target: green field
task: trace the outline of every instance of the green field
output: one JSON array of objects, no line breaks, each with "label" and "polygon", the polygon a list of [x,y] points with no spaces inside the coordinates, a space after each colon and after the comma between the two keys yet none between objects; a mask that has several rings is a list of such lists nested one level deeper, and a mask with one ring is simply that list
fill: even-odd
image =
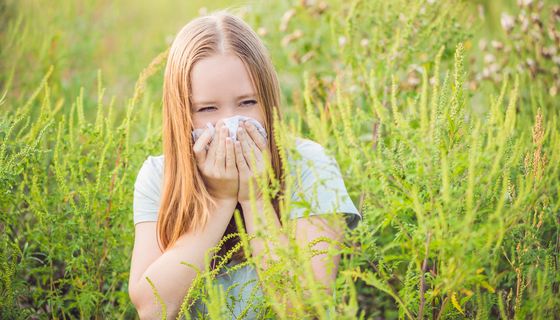
[{"label": "green field", "polygon": [[[288,283],[278,288],[297,309],[296,319],[328,318],[339,319],[556,319],[560,313],[560,5],[555,1],[415,1],[395,0],[226,2],[222,1],[92,1],[0,0],[0,319],[136,319],[136,311],[128,295],[128,280],[134,233],[132,205],[135,176],[148,155],[162,155],[162,84],[167,50],[178,30],[193,17],[229,6],[255,29],[267,46],[279,76],[282,93],[283,130],[319,142],[336,157],[350,195],[364,219],[345,239],[334,298],[314,289],[308,297],[300,286]],[[211,290],[204,294],[212,310],[207,318],[227,320],[219,292]],[[269,318],[285,319],[281,303],[269,296],[262,307]],[[286,254],[285,268],[298,267],[298,254]],[[206,273],[198,290],[212,288],[212,275]]]}]

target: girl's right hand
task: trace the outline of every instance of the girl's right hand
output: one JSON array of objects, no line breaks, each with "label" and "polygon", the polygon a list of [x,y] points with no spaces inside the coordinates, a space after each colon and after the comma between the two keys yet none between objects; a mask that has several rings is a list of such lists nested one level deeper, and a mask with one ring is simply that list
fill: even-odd
[{"label": "girl's right hand", "polygon": [[[221,119],[216,124],[215,136],[213,140],[212,138],[211,131],[208,127],[196,141],[193,147],[193,151],[195,155],[197,166],[204,180],[207,189],[211,196],[216,200],[232,200],[237,201],[238,185],[238,171],[236,165],[235,154],[233,142],[229,136],[229,131]],[[206,147],[211,138],[212,140],[207,151]]]}]

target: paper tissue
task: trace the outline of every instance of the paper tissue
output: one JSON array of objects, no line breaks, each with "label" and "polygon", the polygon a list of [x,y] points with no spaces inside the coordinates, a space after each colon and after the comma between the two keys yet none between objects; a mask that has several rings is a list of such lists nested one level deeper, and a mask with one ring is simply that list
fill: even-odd
[{"label": "paper tissue", "polygon": [[[267,134],[265,129],[260,122],[253,118],[245,116],[238,115],[223,119],[225,125],[229,131],[229,136],[233,141],[237,141],[237,129],[239,125],[239,121],[247,121],[255,125],[258,131],[263,137],[267,138]],[[201,136],[205,129],[201,128],[192,130],[193,144]],[[215,133],[215,129],[213,125],[209,122],[205,125],[212,130],[212,137]]]}]

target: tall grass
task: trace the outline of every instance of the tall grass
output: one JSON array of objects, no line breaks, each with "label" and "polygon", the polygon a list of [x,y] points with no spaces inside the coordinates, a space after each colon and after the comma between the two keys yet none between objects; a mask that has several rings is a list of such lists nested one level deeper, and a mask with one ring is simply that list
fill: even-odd
[{"label": "tall grass", "polygon": [[[262,275],[263,300],[254,299],[263,318],[286,318],[285,304],[294,305],[297,318],[478,318],[552,318],[560,311],[559,284],[559,173],[560,127],[554,100],[542,98],[541,88],[547,85],[548,76],[527,81],[524,75],[504,74],[497,86],[482,82],[477,86],[468,85],[476,72],[470,62],[472,30],[478,12],[470,5],[423,1],[361,1],[278,4],[250,6],[244,17],[258,30],[270,49],[281,78],[286,111],[277,140],[291,153],[287,133],[319,141],[337,159],[349,192],[364,218],[359,227],[348,234],[338,251],[324,252],[293,246],[280,253],[282,261]],[[99,70],[97,62],[88,62],[82,70],[73,59],[69,64],[95,85],[80,85],[81,77],[73,78],[77,86],[65,86],[63,72],[66,68],[44,54],[63,55],[66,47],[40,47],[33,33],[17,38],[19,31],[36,28],[22,13],[30,7],[13,5],[1,39],[16,51],[2,50],[2,57],[43,56],[35,72],[19,79],[16,72],[30,72],[19,64],[2,61],[0,116],[0,318],[136,318],[136,312],[129,300],[127,286],[133,237],[132,212],[132,186],[140,166],[147,155],[161,154],[160,85],[166,50],[163,44],[132,67],[113,64],[111,69],[137,74],[133,92],[119,91],[117,77]],[[201,271],[187,298],[202,298],[209,307],[209,318],[225,319],[233,302],[215,283],[216,272]],[[310,278],[309,258],[321,254],[343,254],[334,295],[325,295]],[[258,236],[273,240],[277,231],[263,226]],[[60,27],[61,38],[83,32]],[[242,244],[233,250],[247,249],[249,236],[241,232]],[[190,299],[185,299],[182,311],[187,318]],[[59,19],[60,26],[75,23]],[[286,278],[287,271],[295,272],[294,278]]]}]

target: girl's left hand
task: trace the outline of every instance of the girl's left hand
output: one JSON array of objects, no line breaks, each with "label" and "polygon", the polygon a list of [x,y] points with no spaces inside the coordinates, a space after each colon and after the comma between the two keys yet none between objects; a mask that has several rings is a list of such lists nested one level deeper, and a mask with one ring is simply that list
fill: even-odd
[{"label": "girl's left hand", "polygon": [[[252,180],[257,200],[263,197],[256,179],[258,177],[266,177],[266,168],[265,161],[270,162],[270,153],[266,139],[258,131],[254,124],[244,122],[240,122],[237,134],[237,140],[234,144],[236,162],[239,174],[239,179],[238,202],[241,203],[250,201],[249,190],[249,181]],[[252,154],[255,162],[252,164]]]}]

